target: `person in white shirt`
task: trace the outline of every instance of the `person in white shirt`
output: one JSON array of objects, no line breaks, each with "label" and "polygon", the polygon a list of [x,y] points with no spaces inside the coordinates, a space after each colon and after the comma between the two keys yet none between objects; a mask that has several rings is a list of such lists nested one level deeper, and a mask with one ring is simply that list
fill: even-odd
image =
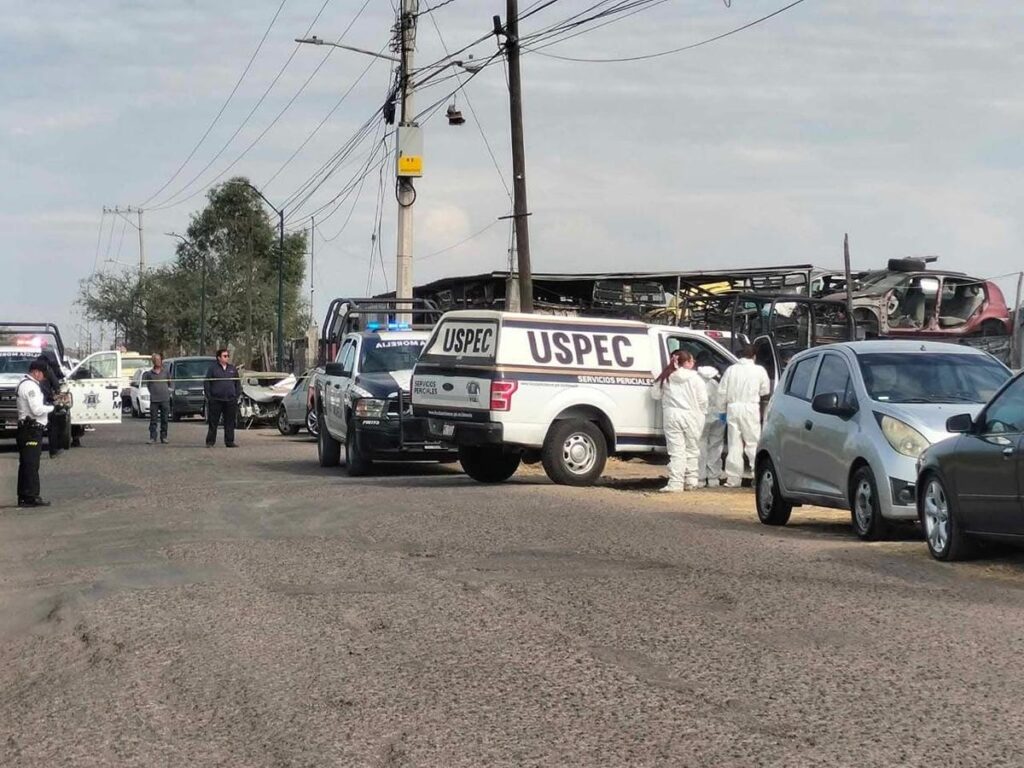
[{"label": "person in white shirt", "polygon": [[745,345],[741,351],[739,361],[727,369],[719,386],[720,398],[725,406],[728,435],[728,448],[725,466],[727,487],[740,487],[744,473],[744,455],[752,469],[755,461],[756,448],[761,432],[761,401],[770,394],[771,383],[766,370],[754,362],[755,351],[751,345]]},{"label": "person in white shirt", "polygon": [[18,507],[32,507],[49,506],[49,502],[42,499],[40,493],[39,466],[40,462],[42,438],[47,428],[49,414],[53,412],[55,406],[46,404],[40,384],[46,377],[47,371],[45,363],[38,361],[33,361],[25,378],[18,384],[16,392],[16,403],[18,420],[17,435],[17,443],[19,451],[19,464],[17,485]]},{"label": "person in white shirt", "polygon": [[719,372],[714,366],[702,366],[696,369],[706,383],[709,404],[700,443],[698,482],[699,487],[707,486],[718,487],[723,477],[723,463],[722,458],[726,429],[724,406],[720,401],[719,388]]},{"label": "person in white shirt", "polygon": [[669,482],[661,491],[672,492],[697,489],[698,485],[700,444],[708,403],[706,383],[694,369],[695,362],[691,354],[684,350],[676,350],[672,355],[669,363],[652,385],[651,396],[662,403],[664,432],[670,460],[669,469]]}]

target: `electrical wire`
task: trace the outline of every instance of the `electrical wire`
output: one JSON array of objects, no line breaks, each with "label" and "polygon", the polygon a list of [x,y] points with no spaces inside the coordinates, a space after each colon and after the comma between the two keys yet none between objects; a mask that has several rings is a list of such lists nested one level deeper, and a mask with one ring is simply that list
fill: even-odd
[{"label": "electrical wire", "polygon": [[804,2],[806,0],[795,0],[789,4],[773,12],[746,24],[719,35],[685,46],[655,53],[626,57],[604,58],[591,58],[571,57],[542,52],[539,48],[543,48],[555,43],[549,43],[538,48],[531,48],[528,52],[555,59],[564,61],[588,63],[617,63],[630,62],[653,59],[687,51],[704,46],[731,36],[750,28],[781,14],[790,9]]},{"label": "electrical wire", "polygon": [[415,14],[414,17],[417,18],[424,15],[430,14],[437,10],[456,1],[454,0],[443,0],[433,7],[427,6],[426,9]]},{"label": "electrical wire", "polygon": [[484,227],[465,238],[451,245],[428,254],[415,258],[418,263],[453,250],[475,239],[499,224],[501,220],[496,218],[496,219]]},{"label": "electrical wire", "polygon": [[[281,68],[239,126],[204,167],[176,192],[152,208],[158,210],[177,206],[192,199],[214,184],[242,159],[276,124],[307,86],[333,52],[333,47],[327,52],[311,76],[307,78],[297,92],[264,130],[225,169],[187,196],[179,197],[185,192],[220,158],[251,119],[281,78],[297,54],[302,44],[297,43]],[[325,0],[308,26],[303,38],[308,36],[331,0]],[[338,41],[340,41],[359,17],[370,0],[366,0]]]},{"label": "electrical wire", "polygon": [[282,0],[252,55],[228,96],[200,138],[186,157],[167,181],[144,201],[139,206],[143,207],[159,195],[177,178],[194,156],[200,147],[206,140],[232,100],[246,76],[275,24],[287,0]]}]

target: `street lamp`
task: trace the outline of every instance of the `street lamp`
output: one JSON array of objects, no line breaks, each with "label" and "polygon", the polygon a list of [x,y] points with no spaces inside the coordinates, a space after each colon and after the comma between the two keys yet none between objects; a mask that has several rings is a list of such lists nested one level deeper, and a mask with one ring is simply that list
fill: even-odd
[{"label": "street lamp", "polygon": [[279,209],[270,202],[260,190],[248,181],[239,179],[226,182],[228,184],[243,184],[253,191],[279,216],[279,248],[278,271],[278,296],[277,319],[277,363],[279,371],[284,371],[283,308],[283,273],[284,251],[284,209]]},{"label": "street lamp", "polygon": [[402,61],[398,57],[390,56],[351,46],[324,40],[314,35],[308,38],[295,38],[295,42],[304,44],[323,45],[360,53],[374,57],[396,62]]},{"label": "street lamp", "polygon": [[[200,254],[202,262],[201,281],[200,333],[199,354],[204,356],[206,339],[205,330],[205,324],[206,284],[206,255],[205,251]],[[186,246],[196,250],[194,244],[188,239],[181,235],[174,232],[166,232],[165,235],[177,238]]]}]

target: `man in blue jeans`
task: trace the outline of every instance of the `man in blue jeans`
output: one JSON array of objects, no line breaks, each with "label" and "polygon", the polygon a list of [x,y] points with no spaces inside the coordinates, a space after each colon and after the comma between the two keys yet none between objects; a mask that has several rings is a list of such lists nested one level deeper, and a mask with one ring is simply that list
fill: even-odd
[{"label": "man in blue jeans", "polygon": [[215,363],[211,365],[206,374],[204,386],[206,401],[208,424],[206,443],[207,447],[213,447],[216,442],[218,424],[223,416],[225,446],[229,448],[237,447],[234,436],[239,398],[241,393],[241,384],[238,369],[229,362],[230,356],[228,349],[217,350]]},{"label": "man in blue jeans", "polygon": [[165,445],[168,441],[168,416],[170,401],[170,383],[167,370],[163,368],[161,354],[153,354],[151,359],[153,365],[152,369],[142,374],[142,384],[149,390],[150,400],[150,422],[149,429],[150,435],[149,444],[156,444],[159,424],[159,441]]}]

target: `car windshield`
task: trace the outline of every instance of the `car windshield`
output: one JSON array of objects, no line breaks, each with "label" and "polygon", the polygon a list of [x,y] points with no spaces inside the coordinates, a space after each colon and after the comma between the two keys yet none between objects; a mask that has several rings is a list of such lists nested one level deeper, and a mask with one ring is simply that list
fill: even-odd
[{"label": "car windshield", "polygon": [[360,370],[365,373],[383,373],[404,370],[409,370],[413,368],[425,344],[425,339],[367,339],[364,343],[362,348]]},{"label": "car windshield", "polygon": [[152,367],[152,362],[150,358],[126,358],[122,357],[122,370],[126,373],[132,372],[139,369],[148,369]]},{"label": "car windshield", "polygon": [[969,354],[947,353],[870,353],[857,356],[868,395],[876,401],[898,403],[986,403],[1011,375],[1006,368],[991,358]]},{"label": "car windshield", "polygon": [[203,379],[208,369],[215,359],[206,360],[184,361],[175,364],[174,375],[176,381],[181,381],[190,379],[199,380]]},{"label": "car windshield", "polygon": [[35,356],[5,355],[0,357],[0,374],[24,374],[28,372],[30,363],[35,359]]}]

